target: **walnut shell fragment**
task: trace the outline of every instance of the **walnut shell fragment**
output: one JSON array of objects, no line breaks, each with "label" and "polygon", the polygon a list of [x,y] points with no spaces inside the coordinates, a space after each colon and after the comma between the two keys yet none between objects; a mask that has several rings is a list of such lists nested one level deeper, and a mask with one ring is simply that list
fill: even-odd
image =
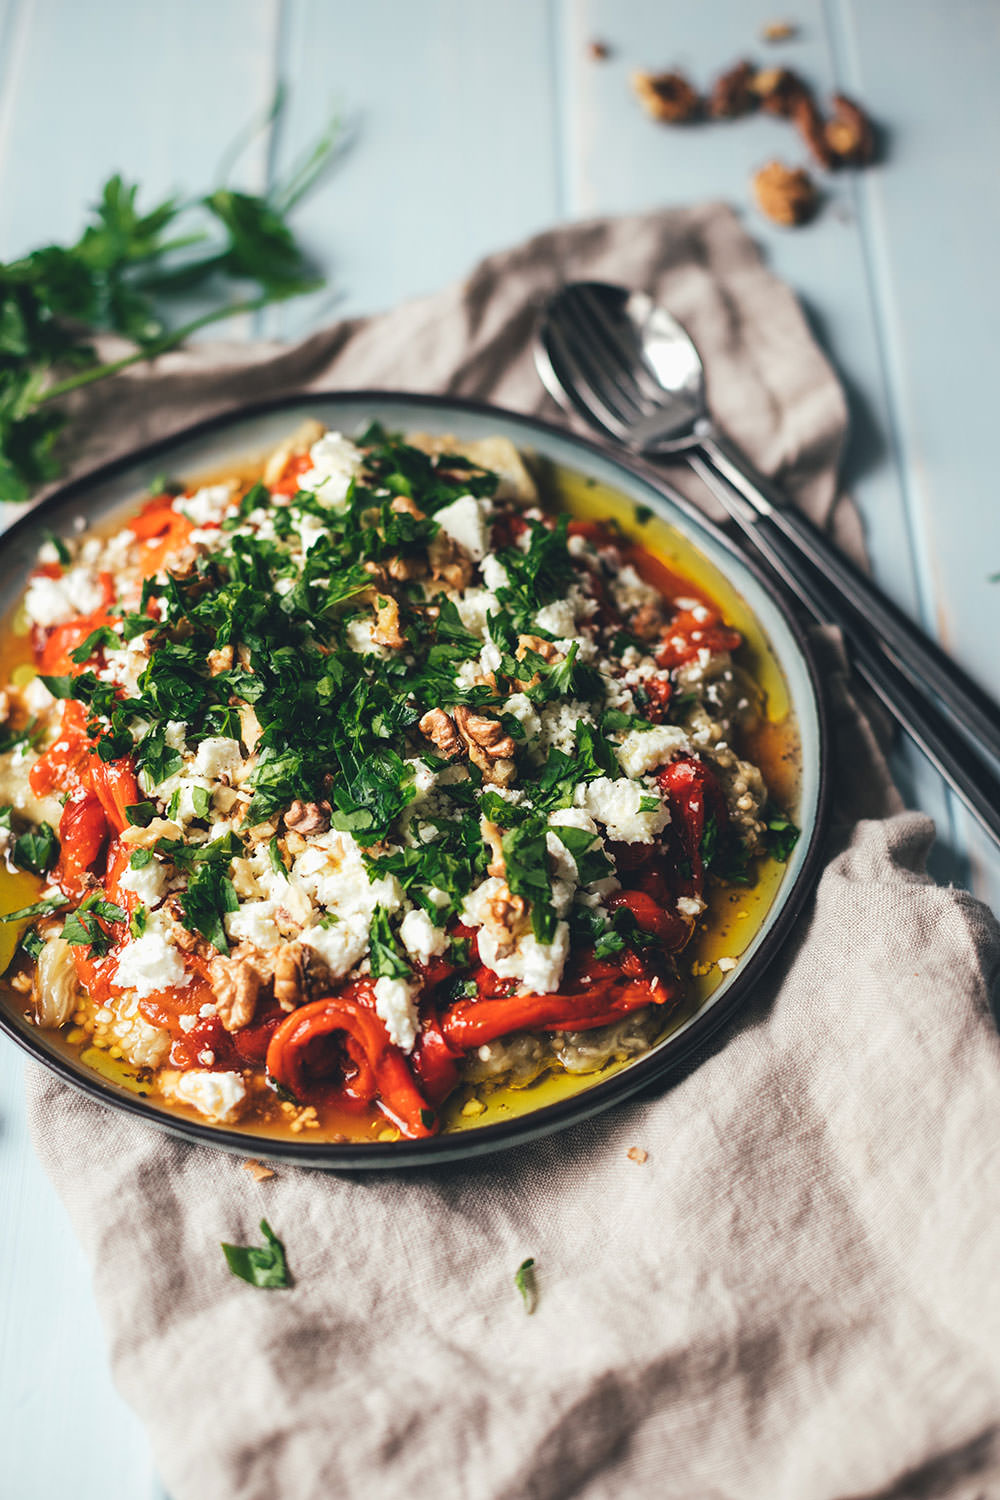
[{"label": "walnut shell fragment", "polygon": [[717,78],[710,93],[708,101],[708,114],[715,119],[738,118],[754,111],[759,104],[759,96],[751,86],[757,72],[750,62],[745,60],[738,63]]},{"label": "walnut shell fragment", "polygon": [[641,105],[652,118],[660,123],[677,124],[687,123],[697,118],[700,112],[700,96],[683,74],[675,71],[656,74],[636,70],[631,77],[632,88]]},{"label": "walnut shell fragment", "polygon": [[778,43],[794,39],[798,33],[798,27],[792,21],[770,21],[761,27],[761,39],[769,43]]},{"label": "walnut shell fragment", "polygon": [[833,115],[825,127],[825,138],[827,146],[838,164],[861,166],[869,165],[875,158],[875,133],[871,121],[862,108],[843,94],[835,94],[831,100]]},{"label": "walnut shell fragment", "polygon": [[790,168],[774,160],[759,170],[753,178],[753,189],[758,205],[763,213],[774,222],[789,227],[805,223],[815,212],[818,202],[818,192],[808,173],[803,169]]}]

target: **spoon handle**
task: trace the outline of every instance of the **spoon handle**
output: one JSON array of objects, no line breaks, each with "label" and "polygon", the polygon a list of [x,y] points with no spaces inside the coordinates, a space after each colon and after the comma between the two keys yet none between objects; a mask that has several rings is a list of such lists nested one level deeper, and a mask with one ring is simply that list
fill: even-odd
[{"label": "spoon handle", "polygon": [[875,636],[894,665],[919,690],[931,689],[955,726],[981,752],[1000,760],[1000,708],[940,647],[915,624],[801,512],[787,507],[772,485],[755,472],[744,455],[707,423],[698,433],[700,447],[716,471],[743,496],[755,512],[754,529],[763,534],[776,534],[797,550],[839,592],[856,618],[854,637],[859,626],[868,637]]},{"label": "spoon handle", "polygon": [[762,528],[757,514],[731,493],[720,473],[695,453],[689,456],[690,464],[726,508],[762,557],[818,622],[838,625],[845,634],[852,663],[904,731],[911,738],[988,835],[1000,847],[1000,781],[953,730],[933,700],[897,668],[856,614],[845,606],[842,594],[781,532]]}]

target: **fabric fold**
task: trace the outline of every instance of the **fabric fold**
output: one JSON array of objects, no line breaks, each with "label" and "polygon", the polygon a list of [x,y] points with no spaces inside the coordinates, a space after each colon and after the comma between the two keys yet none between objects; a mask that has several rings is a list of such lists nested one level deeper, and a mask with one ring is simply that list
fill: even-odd
[{"label": "fabric fold", "polygon": [[[690,1500],[835,1500],[930,1496],[972,1500],[1000,1487],[1000,1298],[994,1273],[1000,1193],[995,1166],[1000,1047],[988,1008],[1000,968],[1000,930],[989,912],[966,893],[934,887],[923,870],[932,825],[902,808],[885,766],[878,729],[859,713],[835,635],[817,633],[831,708],[834,802],[826,868],[796,930],[738,1018],[677,1081],[552,1138],[475,1163],[412,1173],[321,1173],[285,1168],[258,1184],[230,1156],[190,1146],[99,1107],[32,1066],[28,1072],[33,1137],[89,1255],[118,1385],[149,1427],[158,1466],[174,1500],[292,1500],[433,1493],[440,1500],[611,1500],[652,1495]],[[486,261],[462,284],[372,319],[347,321],[291,349],[198,347],[79,400],[91,435],[86,466],[196,419],[293,388],[395,387],[469,395],[552,416],[531,365],[530,339],[540,298],[566,275],[642,285],[669,304],[698,340],[721,425],[815,517],[853,534],[853,508],[835,489],[847,414],[841,392],[791,293],[773,278],[728,208],[713,206],[559,228]],[[290,1291],[258,1292],[228,1275],[218,1242],[255,1243],[261,1216],[282,1236],[296,1282]],[[527,1316],[513,1279],[525,1256],[537,1261],[538,1310]]]}]

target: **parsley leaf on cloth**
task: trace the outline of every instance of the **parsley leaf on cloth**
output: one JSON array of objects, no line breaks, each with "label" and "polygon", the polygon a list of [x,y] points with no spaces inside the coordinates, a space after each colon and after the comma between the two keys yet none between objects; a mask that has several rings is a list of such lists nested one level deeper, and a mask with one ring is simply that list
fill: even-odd
[{"label": "parsley leaf on cloth", "polygon": [[253,1286],[264,1289],[282,1289],[292,1287],[293,1281],[288,1266],[283,1244],[274,1233],[265,1218],[260,1223],[260,1229],[268,1244],[262,1247],[244,1247],[222,1242],[221,1247],[231,1273]]}]

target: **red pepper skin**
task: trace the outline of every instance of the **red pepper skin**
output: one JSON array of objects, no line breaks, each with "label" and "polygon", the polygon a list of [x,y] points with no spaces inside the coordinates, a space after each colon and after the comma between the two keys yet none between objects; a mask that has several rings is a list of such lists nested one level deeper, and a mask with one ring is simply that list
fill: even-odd
[{"label": "red pepper skin", "polygon": [[95,756],[92,760],[87,776],[94,793],[98,798],[112,826],[121,834],[128,825],[125,809],[139,802],[141,798],[131,760],[127,757],[111,762],[102,762]]},{"label": "red pepper skin", "polygon": [[693,659],[704,648],[714,653],[735,651],[742,642],[742,636],[723,622],[718,612],[710,606],[699,604],[695,609],[678,611],[665,629],[663,642],[656,656],[657,663],[662,667],[673,668]]},{"label": "red pepper skin", "polygon": [[309,1065],[326,1042],[336,1039],[354,1067],[354,1074],[343,1074],[342,1060],[335,1062],[343,1075],[337,1096],[338,1103],[361,1106],[374,1099],[382,1110],[410,1138],[427,1137],[436,1128],[433,1112],[419,1091],[403,1053],[391,1043],[383,1023],[375,1013],[371,985],[363,980],[343,993],[302,1006],[287,1017],[275,1031],[267,1048],[267,1071],[298,1099],[307,1099],[314,1086]]},{"label": "red pepper skin", "polygon": [[29,783],[36,796],[45,796],[55,792],[68,792],[80,784],[84,770],[90,761],[92,744],[86,730],[87,712],[82,704],[74,700],[67,700],[63,705],[63,713],[59,736],[48,749],[41,754],[29,772]]},{"label": "red pepper skin", "polygon": [[640,929],[657,937],[668,952],[679,952],[690,939],[694,924],[692,920],[684,918],[674,911],[668,910],[645,890],[621,890],[610,895],[606,900],[606,907],[612,911],[625,908],[630,911]]},{"label": "red pepper skin", "polygon": [[664,1004],[676,1000],[678,993],[676,985],[656,977],[622,981],[620,972],[616,979],[594,984],[579,993],[514,996],[502,999],[460,1001],[442,1016],[441,1025],[445,1037],[454,1047],[465,1051],[518,1031],[559,1030],[587,1030],[612,1023],[631,1011],[653,1004]]},{"label": "red pepper skin", "polygon": [[96,863],[106,843],[109,832],[107,817],[99,799],[87,786],[81,784],[70,793],[64,806],[59,824],[60,855],[54,871],[54,880],[69,894],[78,898],[85,893],[87,875]]},{"label": "red pepper skin", "polygon": [[657,783],[670,800],[674,828],[679,835],[683,851],[691,867],[690,891],[700,896],[704,886],[704,863],[702,844],[708,816],[714,817],[719,832],[724,831],[728,818],[724,795],[714,774],[705,763],[690,756],[681,755],[658,773]]},{"label": "red pepper skin", "polygon": [[437,1017],[428,1017],[424,1022],[411,1058],[412,1068],[422,1092],[429,1102],[436,1107],[440,1106],[459,1083],[459,1062],[463,1053],[453,1048],[444,1035]]}]

